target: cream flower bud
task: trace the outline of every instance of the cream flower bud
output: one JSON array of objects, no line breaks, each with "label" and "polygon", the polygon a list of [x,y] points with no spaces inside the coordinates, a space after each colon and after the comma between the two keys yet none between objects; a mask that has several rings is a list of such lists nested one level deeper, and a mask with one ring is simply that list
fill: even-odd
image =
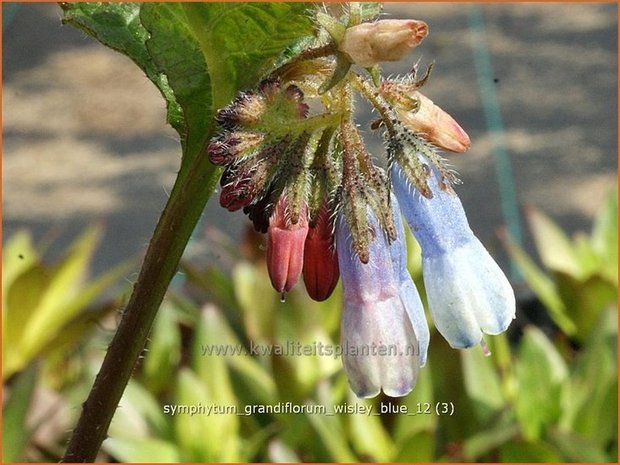
[{"label": "cream flower bud", "polygon": [[419,92],[415,91],[408,96],[419,102],[417,111],[410,111],[398,110],[399,117],[405,125],[436,146],[445,150],[457,153],[461,153],[468,150],[471,143],[468,135],[454,119],[431,100]]},{"label": "cream flower bud", "polygon": [[382,20],[372,23],[363,23],[346,29],[344,36],[339,45],[339,50],[348,56],[352,63],[365,67],[370,67],[381,62],[398,61],[411,49],[417,46],[428,34],[428,25],[422,21],[412,20]]}]

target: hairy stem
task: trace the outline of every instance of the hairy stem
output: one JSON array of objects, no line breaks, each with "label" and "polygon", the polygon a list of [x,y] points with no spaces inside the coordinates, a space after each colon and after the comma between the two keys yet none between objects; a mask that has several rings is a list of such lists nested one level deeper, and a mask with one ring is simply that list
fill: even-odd
[{"label": "hairy stem", "polygon": [[107,433],[112,418],[144,346],[153,322],[170,282],[176,272],[180,259],[205,205],[212,193],[221,171],[210,164],[207,157],[199,155],[195,158],[192,166],[186,176],[178,177],[168,202],[160,218],[145,256],[141,271],[119,325],[88,397],[82,405],[82,412],[62,461],[67,462],[93,462]]}]

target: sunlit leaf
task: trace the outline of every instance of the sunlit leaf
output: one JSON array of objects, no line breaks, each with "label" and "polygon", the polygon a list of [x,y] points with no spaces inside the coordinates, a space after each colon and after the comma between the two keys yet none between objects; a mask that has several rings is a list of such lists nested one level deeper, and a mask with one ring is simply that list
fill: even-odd
[{"label": "sunlit leaf", "polygon": [[618,281],[618,193],[616,188],[608,194],[607,200],[604,206],[599,212],[595,220],[592,232],[591,239],[592,246],[604,260],[605,267],[604,268],[606,275],[610,277],[613,283]]},{"label": "sunlit leaf", "polygon": [[176,445],[164,440],[153,438],[114,438],[110,437],[104,441],[103,448],[116,459],[121,462],[130,463],[138,463],[142,462],[157,463],[176,463],[180,461],[180,455]]},{"label": "sunlit leaf", "polygon": [[567,310],[552,279],[539,269],[533,261],[507,234],[503,234],[501,237],[513,261],[517,265],[530,288],[547,308],[552,319],[567,335],[574,335],[577,329],[574,322],[567,315]]},{"label": "sunlit leaf", "polygon": [[553,448],[541,441],[531,442],[516,441],[503,444],[500,448],[500,452],[501,462],[506,463],[539,463],[543,462],[550,463],[556,463],[562,461],[559,455]]},{"label": "sunlit leaf", "polygon": [[2,452],[2,462],[5,463],[17,462],[25,459],[22,455],[32,433],[31,429],[26,422],[26,418],[31,402],[37,378],[37,370],[35,366],[31,366],[30,368],[21,373],[17,379],[15,379],[10,388],[10,392],[4,402],[2,410],[2,439],[3,443]]},{"label": "sunlit leaf", "polygon": [[[359,456],[366,457],[376,462],[391,462],[395,453],[395,446],[389,434],[381,420],[381,416],[356,414],[349,417],[349,428],[353,446],[356,452]],[[370,402],[357,399],[351,394],[349,401],[350,404],[358,403],[366,406]]]},{"label": "sunlit leaf", "polygon": [[465,388],[476,414],[482,422],[486,422],[500,410],[506,404],[501,392],[499,375],[493,363],[492,357],[485,357],[481,350],[471,350],[461,351],[461,355]]},{"label": "sunlit leaf", "polygon": [[543,264],[549,269],[563,272],[578,278],[582,276],[582,269],[575,253],[575,248],[571,241],[563,231],[547,216],[539,210],[530,207],[526,211],[527,216],[536,246],[539,255]]},{"label": "sunlit leaf", "polygon": [[519,356],[516,367],[516,373],[518,380],[518,387],[515,405],[515,411],[524,435],[528,439],[533,440],[540,437],[544,427],[557,422],[560,416],[561,399],[568,375],[566,364],[551,342],[539,329],[529,326],[525,331],[519,350]]},{"label": "sunlit leaf", "polygon": [[557,429],[551,429],[548,436],[549,443],[556,447],[561,454],[563,462],[573,462],[594,463],[611,462],[604,452],[591,441],[585,439],[575,433],[564,431]]},{"label": "sunlit leaf", "polygon": [[164,389],[169,383],[170,378],[174,375],[181,356],[180,348],[181,343],[178,325],[175,317],[174,308],[165,302],[159,312],[155,321],[147,344],[145,357],[143,367],[144,381],[151,391],[157,393]]}]

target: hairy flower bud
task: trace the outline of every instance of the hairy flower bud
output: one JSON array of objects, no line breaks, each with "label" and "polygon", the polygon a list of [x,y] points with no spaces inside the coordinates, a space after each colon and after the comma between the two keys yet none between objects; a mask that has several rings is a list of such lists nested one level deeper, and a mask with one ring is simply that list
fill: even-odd
[{"label": "hairy flower bud", "polygon": [[232,103],[219,110],[216,116],[216,120],[223,128],[231,129],[240,126],[252,126],[258,123],[266,109],[266,105],[262,96],[252,91],[246,91],[239,94]]},{"label": "hairy flower bud", "polygon": [[339,278],[338,258],[334,243],[334,238],[332,225],[330,219],[330,215],[326,203],[324,203],[319,213],[315,226],[309,228],[308,234],[305,243],[303,273],[304,281],[308,293],[311,298],[317,301],[322,301],[328,298],[332,293],[338,282]]},{"label": "hairy flower bud", "polygon": [[230,164],[236,160],[242,158],[261,145],[266,137],[262,133],[246,132],[236,131],[238,132],[226,132],[212,139],[208,145],[207,150],[210,161],[214,164],[220,166],[225,166]]},{"label": "hairy flower bud", "polygon": [[381,20],[374,22],[360,24],[346,29],[344,36],[339,45],[339,50],[348,56],[351,62],[364,67],[370,67],[382,62],[398,61],[411,49],[417,46],[428,34],[428,25],[422,21],[412,20]]},{"label": "hairy flower bud", "polygon": [[282,294],[288,292],[297,282],[302,272],[304,256],[304,247],[308,231],[307,208],[304,208],[296,224],[292,224],[288,217],[288,202],[286,196],[281,196],[271,217],[267,235],[267,265],[270,278],[274,289]]},{"label": "hairy flower bud", "polygon": [[429,142],[438,147],[451,152],[460,153],[467,151],[470,147],[471,143],[468,135],[452,117],[428,98],[419,92],[415,91],[407,96],[413,101],[417,101],[417,108],[412,111],[396,108],[401,121],[404,125]]}]

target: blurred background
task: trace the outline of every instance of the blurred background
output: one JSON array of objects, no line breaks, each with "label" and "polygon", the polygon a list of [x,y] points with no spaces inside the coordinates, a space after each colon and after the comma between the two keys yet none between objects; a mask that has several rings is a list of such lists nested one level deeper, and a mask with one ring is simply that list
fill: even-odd
[{"label": "blurred background", "polygon": [[[423,92],[454,117],[469,134],[473,146],[467,154],[447,156],[464,182],[457,188],[475,232],[511,277],[521,305],[510,334],[489,341],[495,356],[486,360],[475,350],[457,354],[436,334],[415,393],[401,401],[383,398],[363,404],[405,403],[412,412],[421,404],[454,403],[454,416],[388,414],[367,419],[354,415],[169,416],[163,413],[162,405],[195,403],[224,405],[273,404],[283,401],[328,405],[353,401],[338,360],[315,357],[204,357],[200,345],[220,343],[338,340],[339,295],[320,305],[297,292],[281,305],[266,278],[259,238],[248,231],[246,217],[222,211],[215,196],[209,203],[185,254],[184,263],[157,322],[148,353],[131,384],[100,460],[140,461],[402,461],[617,461],[616,351],[617,241],[617,4],[388,4],[384,10],[389,17],[422,19],[428,23],[431,34],[406,61],[385,67],[386,73],[406,73],[419,57],[422,68],[434,61],[435,69]],[[3,317],[15,331],[4,335],[4,444],[11,460],[56,461],[98,367],[181,162],[177,134],[165,124],[165,105],[155,87],[129,59],[103,46],[72,27],[61,25],[61,11],[55,4],[3,4]],[[421,281],[416,250],[411,247],[411,272]],[[371,114],[360,104],[360,124],[367,132]],[[369,134],[372,151],[380,157],[382,145]]]}]

